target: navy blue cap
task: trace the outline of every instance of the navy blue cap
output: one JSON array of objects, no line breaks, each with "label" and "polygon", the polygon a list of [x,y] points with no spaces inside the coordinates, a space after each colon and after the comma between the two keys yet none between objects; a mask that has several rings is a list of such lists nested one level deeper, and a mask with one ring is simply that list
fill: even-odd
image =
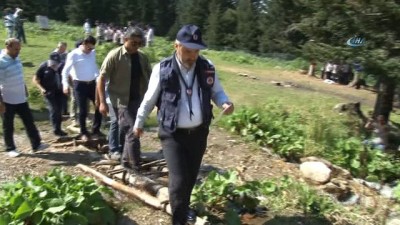
[{"label": "navy blue cap", "polygon": [[49,61],[50,59],[53,63],[54,61],[54,64],[57,64],[61,62],[61,58],[59,53],[55,52],[52,52],[49,57]]},{"label": "navy blue cap", "polygon": [[184,46],[191,49],[203,49],[207,48],[207,47],[202,40],[202,35],[200,29],[195,25],[187,24],[189,25],[185,25],[178,31],[176,39],[177,40]]}]

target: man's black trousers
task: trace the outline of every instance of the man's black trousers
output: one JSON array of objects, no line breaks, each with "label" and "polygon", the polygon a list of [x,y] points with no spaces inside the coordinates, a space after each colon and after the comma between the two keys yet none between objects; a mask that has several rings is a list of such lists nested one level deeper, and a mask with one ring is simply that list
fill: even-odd
[{"label": "man's black trousers", "polygon": [[173,133],[169,133],[160,127],[159,134],[164,156],[166,160],[169,173],[169,195],[172,212],[172,219],[173,225],[182,225],[186,224],[188,211],[190,203],[190,198],[192,190],[196,182],[197,176],[207,144],[207,138],[209,131],[208,127],[201,126],[195,129],[178,129]]}]

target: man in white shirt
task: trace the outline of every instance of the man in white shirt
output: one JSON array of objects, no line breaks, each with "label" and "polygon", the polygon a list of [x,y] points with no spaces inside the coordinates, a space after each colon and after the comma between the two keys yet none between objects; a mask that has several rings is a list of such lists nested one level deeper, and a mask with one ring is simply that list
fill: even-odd
[{"label": "man in white shirt", "polygon": [[[94,50],[96,42],[96,39],[92,36],[87,36],[79,47],[71,51],[67,56],[66,62],[62,72],[62,82],[64,94],[69,94],[69,89],[68,76],[71,75],[73,82],[73,88],[79,111],[80,138],[86,142],[89,138],[89,134],[86,127],[86,120],[88,112],[88,108],[87,101],[89,100],[95,103],[96,83],[96,79],[99,73],[99,71],[96,62],[96,55]],[[98,136],[104,136],[100,131],[102,117],[97,107],[96,106],[92,128],[92,134]]]},{"label": "man in white shirt", "polygon": [[197,176],[206,147],[210,124],[213,117],[211,100],[222,109],[223,114],[231,114],[234,109],[233,103],[230,102],[223,89],[216,74],[214,65],[207,59],[199,55],[201,49],[205,49],[207,45],[203,44],[201,30],[196,25],[185,25],[178,31],[175,43],[175,53],[154,66],[147,91],[137,113],[134,129],[134,134],[139,137],[143,134],[144,122],[156,104],[158,108],[159,134],[164,156],[166,160],[169,173],[169,195],[172,212],[172,225],[186,225],[191,193],[196,181]]},{"label": "man in white shirt", "polygon": [[85,35],[91,35],[91,29],[90,20],[88,19],[86,19],[84,24],[83,27]]},{"label": "man in white shirt", "polygon": [[152,45],[154,38],[154,32],[153,28],[149,25],[147,25],[146,40],[146,47],[150,47]]},{"label": "man in white shirt", "polygon": [[16,113],[22,120],[24,125],[32,147],[33,152],[34,151],[42,150],[48,146],[41,144],[41,138],[39,132],[34,123],[34,120],[27,101],[27,90],[23,75],[23,67],[18,56],[21,49],[21,45],[18,39],[14,38],[10,38],[5,41],[6,46],[5,53],[0,55],[0,114],[2,114],[4,139],[7,153],[11,157],[16,157],[20,155],[20,153],[16,148],[13,137],[14,129],[14,120]]},{"label": "man in white shirt", "polygon": [[4,15],[3,19],[4,21],[4,25],[6,28],[7,34],[7,38],[11,38],[14,37],[15,23],[15,21],[18,16],[19,11],[21,10],[18,10],[18,7],[15,13],[12,12],[12,9],[8,8],[4,10],[5,17]]}]

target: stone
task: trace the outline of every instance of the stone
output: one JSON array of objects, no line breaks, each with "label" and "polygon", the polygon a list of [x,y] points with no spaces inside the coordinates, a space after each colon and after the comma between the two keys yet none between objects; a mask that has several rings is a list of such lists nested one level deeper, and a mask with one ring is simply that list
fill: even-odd
[{"label": "stone", "polygon": [[313,182],[318,184],[322,184],[327,183],[330,179],[332,170],[325,164],[321,162],[305,162],[300,165],[300,170],[303,177]]},{"label": "stone", "polygon": [[400,218],[391,218],[386,221],[386,225],[400,225]]}]

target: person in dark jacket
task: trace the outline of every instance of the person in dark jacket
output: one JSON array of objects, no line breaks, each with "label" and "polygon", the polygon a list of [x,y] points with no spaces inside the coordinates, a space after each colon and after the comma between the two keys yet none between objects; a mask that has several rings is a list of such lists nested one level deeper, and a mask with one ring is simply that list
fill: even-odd
[{"label": "person in dark jacket", "polygon": [[158,108],[159,136],[169,172],[169,198],[172,211],[172,225],[183,225],[187,223],[191,195],[206,147],[210,124],[213,117],[211,100],[222,110],[221,114],[231,114],[234,109],[233,103],[229,100],[224,91],[215,72],[214,65],[207,59],[199,55],[201,49],[205,49],[207,45],[203,44],[201,30],[196,25],[184,25],[177,34],[175,44],[175,53],[154,66],[150,79],[148,89],[138,111],[133,132],[138,137],[142,136],[144,122],[156,104]]},{"label": "person in dark jacket", "polygon": [[61,80],[61,72],[64,64],[61,61],[60,55],[56,52],[52,52],[50,55],[48,60],[40,65],[33,78],[33,82],[35,83],[46,100],[50,118],[53,128],[53,133],[57,136],[65,136],[68,134],[61,129],[62,118],[62,113],[63,101],[64,97]]}]

